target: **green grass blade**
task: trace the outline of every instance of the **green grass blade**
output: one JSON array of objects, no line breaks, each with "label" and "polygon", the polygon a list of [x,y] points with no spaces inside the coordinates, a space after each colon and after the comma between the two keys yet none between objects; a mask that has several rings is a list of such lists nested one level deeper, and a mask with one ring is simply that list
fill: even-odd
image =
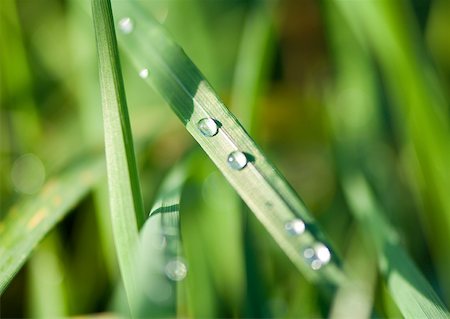
[{"label": "green grass blade", "polygon": [[8,284],[24,263],[34,248],[39,242],[86,194],[104,173],[103,168],[104,162],[97,158],[90,158],[69,167],[45,184],[42,190],[37,196],[19,203],[10,209],[6,218],[0,222],[0,293],[2,293]]},{"label": "green grass blade", "polygon": [[166,177],[161,186],[150,214],[140,233],[140,249],[137,256],[138,264],[138,273],[141,293],[146,297],[140,300],[138,317],[175,317],[177,313],[177,296],[178,282],[182,281],[187,273],[187,266],[182,257],[182,252],[179,221],[180,217],[180,206],[181,194],[186,177],[186,168],[183,162],[174,167]]},{"label": "green grass blade", "polygon": [[[369,55],[353,36],[331,2],[328,2],[329,26],[333,41],[338,76],[335,91],[336,98],[330,102],[329,110],[332,121],[339,164],[342,175],[342,182],[345,195],[354,216],[364,230],[367,237],[375,247],[380,271],[386,281],[390,294],[405,318],[447,318],[448,313],[442,302],[400,244],[399,236],[385,218],[383,210],[372,192],[368,178],[363,173],[365,168],[375,162],[383,162],[383,157],[379,153],[375,153],[370,149],[382,143],[381,122],[377,108],[379,104],[377,97],[376,75],[375,68]],[[353,53],[350,57],[348,54],[349,47]]]},{"label": "green grass blade", "polygon": [[34,318],[59,318],[68,316],[68,300],[66,283],[64,276],[64,272],[59,258],[61,255],[60,238],[56,232],[52,232],[46,239],[42,241],[35,251],[30,259],[27,270],[28,274],[29,286],[28,291],[30,298],[28,316]]},{"label": "green grass blade", "polygon": [[357,218],[368,232],[374,243],[377,251],[380,269],[387,283],[388,288],[394,300],[405,318],[449,318],[450,314],[437,295],[402,247],[396,233],[382,216],[382,212],[375,200],[369,186],[363,176],[356,174],[352,176],[348,175],[344,181],[344,189],[350,205]]},{"label": "green grass blade", "polygon": [[[227,109],[195,66],[161,26],[133,1],[118,1],[113,4],[121,44],[140,72],[166,100],[185,125],[188,130],[263,224],[272,236],[297,267],[311,280],[322,280],[327,283],[337,283],[343,278],[343,274],[337,262],[337,257],[333,250],[331,261],[319,271],[313,271],[302,255],[303,250],[317,242],[322,242],[331,247],[296,193],[289,186],[279,172],[276,171],[236,119]],[[196,124],[203,118],[213,118],[219,127],[218,133],[212,137],[203,136]],[[235,151],[245,152],[248,163],[243,170],[233,170],[227,163],[228,155]],[[296,218],[301,218],[307,225],[307,230],[302,236],[291,236],[285,229],[285,224]]]},{"label": "green grass blade", "polygon": [[329,318],[335,319],[342,318],[366,318],[375,317],[373,313],[374,295],[377,282],[377,272],[375,255],[372,247],[364,240],[368,240],[362,234],[361,228],[358,224],[351,233],[350,244],[348,248],[344,263],[344,266],[351,275],[348,281],[340,287],[333,302],[333,305],[330,311]]},{"label": "green grass blade", "polygon": [[450,188],[450,171],[447,166],[450,155],[450,130],[448,97],[442,87],[442,82],[427,54],[416,23],[413,19],[411,4],[403,1],[384,1],[361,1],[354,5],[347,1],[336,1],[337,7],[341,9],[346,18],[361,35],[360,39],[373,53],[379,64],[382,75],[394,106],[393,110],[400,137],[410,155],[405,160],[420,189],[417,193],[426,204],[422,217],[432,253],[447,301],[450,302],[450,276],[448,270],[450,259],[450,249],[445,249],[432,243],[446,243],[450,241],[450,198],[447,193]]},{"label": "green grass blade", "polygon": [[135,304],[138,299],[135,252],[138,244],[138,229],[143,223],[144,218],[143,205],[140,190],[127,107],[116,41],[111,8],[109,0],[92,0],[92,10],[97,44],[99,63],[99,73],[102,97],[105,139],[105,147],[110,205],[111,217],[113,228],[113,232],[121,273],[127,295],[130,308],[132,315],[137,308]]}]

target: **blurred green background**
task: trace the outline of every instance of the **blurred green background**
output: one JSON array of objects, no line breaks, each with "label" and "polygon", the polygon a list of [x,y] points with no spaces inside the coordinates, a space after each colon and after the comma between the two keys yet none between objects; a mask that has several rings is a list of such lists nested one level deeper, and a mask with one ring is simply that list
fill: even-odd
[{"label": "blurred green background", "polygon": [[[376,270],[374,258],[365,254],[361,241],[364,231],[356,221],[346,194],[352,176],[361,175],[371,188],[380,210],[397,231],[401,242],[447,306],[450,302],[450,156],[449,111],[450,73],[450,2],[446,0],[375,1],[311,0],[145,0],[141,3],[166,27],[302,198],[331,238],[351,272],[359,273],[364,297],[358,315],[400,316]],[[177,306],[179,316],[206,317],[325,317],[352,306],[351,301],[332,299],[304,280],[197,146],[162,99],[142,81],[122,54],[126,91],[137,153],[145,209],[149,212],[161,182],[173,166],[187,156],[193,163],[181,203],[181,230],[189,271],[181,286],[185,294]],[[88,0],[0,0],[1,117],[0,122],[0,219],[20,199],[35,195],[47,180],[65,166],[88,154],[103,154],[103,132],[95,41]],[[41,244],[1,297],[0,312],[2,317],[55,317],[119,311],[123,302],[109,226],[106,181],[102,181]]]}]

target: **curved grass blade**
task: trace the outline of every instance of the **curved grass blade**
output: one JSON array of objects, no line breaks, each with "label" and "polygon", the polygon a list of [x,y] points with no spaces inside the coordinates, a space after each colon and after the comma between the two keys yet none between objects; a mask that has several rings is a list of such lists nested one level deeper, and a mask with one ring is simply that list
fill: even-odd
[{"label": "curved grass blade", "polygon": [[129,120],[125,94],[119,60],[111,7],[109,0],[92,0],[92,11],[98,51],[99,73],[102,97],[106,159],[111,218],[115,243],[120,269],[130,308],[131,313],[134,317],[138,305],[136,303],[139,297],[136,273],[136,262],[135,255],[138,243],[138,229],[143,223],[144,218],[143,207],[135,159],[132,136]]},{"label": "curved grass blade", "polygon": [[8,284],[24,263],[34,248],[47,233],[83,198],[92,187],[104,174],[103,160],[96,158],[89,158],[66,169],[45,184],[41,192],[35,197],[23,201],[12,207],[3,221],[0,222],[0,293],[2,293]]},{"label": "curved grass blade", "polygon": [[[314,271],[303,255],[303,251],[319,243],[329,244],[300,199],[287,183],[280,173],[276,171],[237,120],[227,109],[195,66],[161,26],[133,1],[117,1],[113,4],[121,45],[137,67],[141,76],[147,80],[167,101],[192,135],[263,224],[271,235],[292,261],[309,279],[323,282],[331,285],[336,284],[345,277],[339,265],[335,252],[331,250],[331,260],[318,271]],[[302,219],[306,225],[306,231],[299,236],[292,235],[285,229],[286,225],[294,219]],[[211,137],[199,130],[198,124],[203,118],[212,119],[219,129]],[[227,162],[228,157],[235,151],[243,152],[245,158],[240,156],[246,166],[241,170],[233,169]]]},{"label": "curved grass blade", "polygon": [[[331,3],[327,1],[330,26],[339,77],[337,82],[336,93],[340,97],[330,104],[329,111],[334,130],[334,136],[339,137],[335,142],[337,150],[345,195],[354,216],[366,233],[369,240],[374,244],[377,256],[380,271],[383,276],[392,297],[405,318],[448,318],[448,312],[442,302],[402,247],[397,233],[383,216],[383,211],[374,196],[367,178],[363,175],[364,167],[371,163],[384,161],[380,155],[371,153],[369,149],[381,143],[381,126],[377,109],[378,105],[374,66],[368,54],[349,33],[340,17]],[[349,57],[348,52],[350,47],[353,54]],[[351,94],[345,95],[349,90],[353,90]]]},{"label": "curved grass blade", "polygon": [[150,214],[140,233],[140,244],[137,256],[138,273],[141,295],[146,297],[140,299],[138,311],[138,317],[176,317],[177,311],[177,294],[178,282],[182,281],[187,274],[187,267],[182,255],[181,239],[180,234],[179,215],[181,194],[186,177],[186,170],[184,162],[173,169],[165,179],[162,185]]}]

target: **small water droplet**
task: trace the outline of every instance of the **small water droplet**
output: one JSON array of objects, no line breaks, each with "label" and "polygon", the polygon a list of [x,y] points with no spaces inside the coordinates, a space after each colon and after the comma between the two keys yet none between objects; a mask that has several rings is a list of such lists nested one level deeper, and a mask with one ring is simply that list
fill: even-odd
[{"label": "small water droplet", "polygon": [[327,264],[331,259],[331,253],[329,249],[323,244],[319,243],[314,245],[314,247],[311,247],[307,248],[303,251],[303,255],[313,270],[317,270],[321,268],[322,266]]},{"label": "small water droplet", "polygon": [[197,126],[202,134],[207,137],[211,137],[216,135],[218,132],[219,127],[218,126],[215,120],[211,118],[202,118],[197,124]]},{"label": "small water droplet", "polygon": [[149,70],[146,68],[143,69],[139,71],[139,75],[142,79],[146,79],[147,78],[149,74]]},{"label": "small water droplet", "polygon": [[235,170],[241,170],[246,166],[248,162],[247,158],[245,154],[239,151],[235,151],[231,153],[230,153],[228,157],[227,161],[230,167]]},{"label": "small water droplet", "polygon": [[303,221],[299,219],[295,219],[285,224],[285,229],[289,235],[295,236],[304,233],[305,229],[305,225]]},{"label": "small water droplet", "polygon": [[303,251],[303,256],[308,259],[309,259],[313,258],[315,254],[314,249],[310,248],[308,248]]},{"label": "small water droplet", "polygon": [[122,33],[127,34],[131,33],[133,31],[134,25],[133,21],[128,17],[125,17],[118,21],[119,29],[120,29]]},{"label": "small water droplet", "polygon": [[311,263],[311,267],[313,270],[317,270],[321,268],[322,266],[322,262],[320,260],[316,259],[314,261],[313,259]]},{"label": "small water droplet", "polygon": [[168,262],[165,267],[165,272],[168,278],[174,281],[179,281],[183,280],[186,276],[188,270],[186,265],[182,260],[178,259],[175,259]]}]

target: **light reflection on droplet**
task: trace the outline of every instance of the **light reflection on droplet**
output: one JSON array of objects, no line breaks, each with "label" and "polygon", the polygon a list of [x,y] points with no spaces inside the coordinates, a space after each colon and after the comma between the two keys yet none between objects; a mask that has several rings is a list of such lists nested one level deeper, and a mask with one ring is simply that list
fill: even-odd
[{"label": "light reflection on droplet", "polygon": [[218,132],[219,128],[215,120],[211,118],[202,118],[197,124],[197,126],[202,134],[207,137],[210,137],[215,136]]},{"label": "light reflection on droplet", "polygon": [[146,79],[147,78],[149,74],[149,70],[147,68],[143,68],[143,69],[139,71],[139,75],[142,79]]},{"label": "light reflection on droplet", "polygon": [[123,34],[128,34],[132,32],[134,28],[134,24],[132,20],[128,17],[125,17],[118,21],[119,28]]},{"label": "light reflection on droplet", "polygon": [[331,254],[330,251],[325,245],[321,244],[317,244],[315,247],[316,254],[318,259],[324,264],[329,262],[331,258]]},{"label": "light reflection on droplet", "polygon": [[305,225],[303,221],[299,219],[295,219],[285,224],[285,229],[288,234],[294,236],[304,233],[305,229]]},{"label": "light reflection on droplet", "polygon": [[241,170],[246,166],[248,162],[247,158],[245,154],[239,151],[235,151],[231,153],[230,153],[227,159],[228,164],[232,169],[237,170]]},{"label": "light reflection on droplet", "polygon": [[16,190],[21,193],[28,194],[33,194],[40,190],[45,180],[45,174],[46,176],[45,168],[41,160],[35,155],[30,153],[23,155],[14,161],[10,174],[11,174],[11,180]]},{"label": "light reflection on droplet", "polygon": [[188,270],[186,265],[185,262],[179,259],[175,259],[168,262],[165,267],[165,272],[168,278],[174,281],[180,281],[184,279],[186,277]]}]

